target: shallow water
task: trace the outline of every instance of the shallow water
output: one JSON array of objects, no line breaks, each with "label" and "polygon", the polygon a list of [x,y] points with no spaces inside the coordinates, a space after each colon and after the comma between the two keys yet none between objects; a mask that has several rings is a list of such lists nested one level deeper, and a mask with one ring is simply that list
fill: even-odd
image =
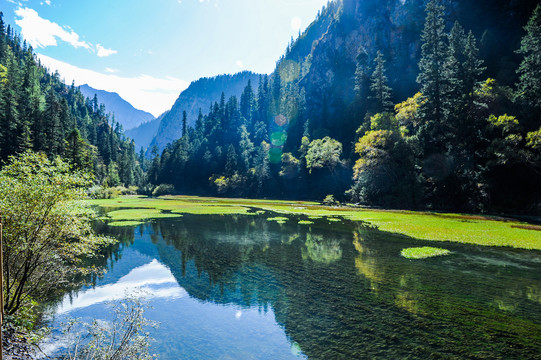
[{"label": "shallow water", "polygon": [[[426,242],[382,232],[352,222],[334,223],[320,218],[311,225],[296,224],[304,217],[292,217],[284,224],[265,220],[272,214],[253,216],[186,215],[180,219],[162,220],[131,228],[110,228],[102,224],[98,232],[116,236],[123,240],[107,260],[108,272],[92,286],[67,295],[61,303],[52,305],[51,325],[55,328],[72,316],[88,321],[96,317],[108,320],[108,302],[137,287],[147,291],[151,308],[146,311],[146,317],[161,323],[152,333],[151,352],[159,354],[161,359],[352,359],[360,358],[421,359],[437,358],[454,359],[484,359],[541,358],[541,252],[500,248],[479,247],[448,243],[428,243],[453,251],[449,256],[420,260],[407,260],[399,255],[405,247],[428,245]],[[57,343],[44,345],[44,350],[54,353]]]}]

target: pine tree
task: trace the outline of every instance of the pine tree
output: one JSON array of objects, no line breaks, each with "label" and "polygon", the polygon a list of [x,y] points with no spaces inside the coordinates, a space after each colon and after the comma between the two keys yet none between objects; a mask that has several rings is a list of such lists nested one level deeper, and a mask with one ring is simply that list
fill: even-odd
[{"label": "pine tree", "polygon": [[475,103],[475,92],[479,87],[480,77],[485,70],[484,63],[479,57],[479,52],[476,39],[470,30],[465,41],[464,54],[462,90],[462,97],[465,110],[462,123],[459,127],[463,133],[459,133],[459,137],[466,146],[473,152],[481,149],[479,132],[482,132],[486,124],[486,118],[483,116],[479,116],[479,105]]},{"label": "pine tree", "polygon": [[522,39],[520,48],[517,52],[523,55],[524,57],[517,71],[519,75],[518,96],[535,109],[538,118],[541,119],[541,4],[538,4],[524,29],[526,30],[526,34]]},{"label": "pine tree", "polygon": [[188,135],[187,128],[187,115],[186,111],[183,111],[182,122],[182,137],[186,137]]},{"label": "pine tree", "polygon": [[354,90],[360,101],[364,101],[368,96],[368,94],[370,75],[369,73],[370,69],[368,55],[365,48],[361,46],[358,51],[358,54],[356,58],[355,82],[355,86]]},{"label": "pine tree", "polygon": [[427,16],[421,38],[422,42],[422,55],[419,64],[420,72],[417,78],[417,82],[421,85],[421,90],[422,96],[421,100],[420,115],[422,124],[421,129],[422,133],[421,135],[424,151],[440,151],[443,144],[441,139],[444,135],[441,130],[441,124],[443,120],[443,105],[445,86],[445,75],[441,73],[447,57],[446,39],[444,19],[444,8],[441,4],[441,0],[430,0],[426,7]]},{"label": "pine tree", "polygon": [[465,33],[461,25],[456,21],[449,35],[449,39],[448,56],[443,68],[443,73],[445,77],[445,83],[446,87],[444,93],[444,98],[442,99],[445,116],[448,120],[448,126],[450,121],[449,118],[462,116],[464,110],[463,105],[464,91],[464,70],[463,68],[465,60]]},{"label": "pine tree", "polygon": [[252,122],[252,118],[254,99],[254,94],[251,83],[251,80],[249,80],[248,83],[243,92],[240,99],[240,114],[244,119],[246,124],[249,129]]},{"label": "pine tree", "polygon": [[375,101],[375,109],[374,109],[376,113],[384,111],[387,112],[392,110],[393,104],[391,100],[391,89],[388,84],[388,80],[385,74],[385,60],[382,53],[378,50],[377,55],[375,59],[376,64],[375,69],[371,77],[371,82],[370,89],[373,93],[373,97],[372,97]]},{"label": "pine tree", "polygon": [[233,145],[234,144],[230,144],[228,148],[228,150],[226,160],[225,171],[225,175],[229,177],[233,175],[237,170],[238,163],[237,158],[237,154]]},{"label": "pine tree", "polygon": [[154,145],[151,151],[151,154],[152,158],[150,167],[148,173],[148,177],[151,184],[158,185],[158,180],[160,173],[160,157],[158,149],[156,145]]},{"label": "pine tree", "polygon": [[22,95],[19,102],[19,112],[22,117],[17,130],[18,142],[18,150],[21,152],[32,148],[32,135],[31,128],[33,123],[37,121],[40,116],[40,110],[39,108],[41,91],[37,72],[37,68],[31,48],[25,53],[23,77],[21,89]]},{"label": "pine tree", "polygon": [[267,151],[268,144],[262,143],[258,148],[257,155],[254,161],[254,166],[256,170],[257,190],[259,195],[264,194],[266,189],[266,184],[270,177],[270,171],[268,155],[268,149]]},{"label": "pine tree", "polygon": [[73,165],[75,169],[84,170],[91,169],[91,161],[89,147],[87,142],[82,138],[80,133],[78,129],[73,129],[66,139],[66,151],[65,156],[68,161]]},{"label": "pine tree", "polygon": [[6,43],[5,39],[6,39],[5,29],[5,25],[3,19],[3,14],[0,10],[0,64],[4,64],[5,49]]},{"label": "pine tree", "polygon": [[255,149],[245,125],[242,125],[240,129],[240,137],[241,139],[239,143],[241,160],[241,170],[244,172],[251,168],[250,167],[253,153]]},{"label": "pine tree", "polygon": [[19,96],[18,98],[19,91],[18,87],[20,79],[19,78],[20,73],[16,57],[8,46],[6,54],[6,66],[5,77],[2,82],[1,86],[0,101],[0,160],[5,160],[18,149],[16,130],[19,125],[19,113],[18,108]]},{"label": "pine tree", "polygon": [[478,86],[480,79],[480,77],[486,69],[484,66],[484,62],[479,57],[479,50],[477,46],[477,41],[471,30],[470,30],[466,39],[464,53],[465,51],[465,58],[463,67],[464,75],[464,84],[463,93],[467,99],[467,103],[469,106],[473,106],[474,91]]}]

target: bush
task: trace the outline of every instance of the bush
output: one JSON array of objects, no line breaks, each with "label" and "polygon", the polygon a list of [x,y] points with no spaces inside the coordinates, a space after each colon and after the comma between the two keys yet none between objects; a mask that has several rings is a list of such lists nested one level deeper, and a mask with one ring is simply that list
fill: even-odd
[{"label": "bush", "polygon": [[156,197],[164,195],[170,195],[175,193],[175,190],[173,185],[169,184],[161,184],[155,188],[152,192],[152,196]]},{"label": "bush", "polygon": [[95,235],[91,227],[91,221],[96,215],[80,201],[85,197],[85,189],[91,184],[91,176],[83,172],[72,170],[69,165],[58,158],[49,160],[45,155],[27,152],[16,157],[10,157],[10,163],[0,171],[0,210],[3,214],[4,286],[4,308],[7,315],[13,315],[26,304],[33,300],[40,302],[59,294],[62,290],[71,286],[75,276],[92,272],[92,268],[84,269],[83,258],[94,255],[101,247],[113,243],[112,239]]},{"label": "bush", "polygon": [[128,188],[122,186],[110,187],[103,187],[95,185],[88,189],[87,193],[90,198],[97,199],[109,199],[116,198],[122,195],[137,195],[139,188],[136,186],[131,186]]},{"label": "bush", "polygon": [[71,360],[80,359],[132,359],[149,360],[157,358],[149,352],[150,338],[147,331],[149,327],[157,327],[158,323],[147,320],[144,316],[144,312],[147,305],[141,298],[134,295],[129,295],[118,303],[112,303],[113,320],[109,322],[95,320],[90,324],[82,323],[77,320],[70,321],[63,329],[63,334],[66,338],[68,345],[62,358]]},{"label": "bush", "polygon": [[330,206],[336,206],[340,204],[340,202],[336,200],[332,194],[330,194],[326,196],[323,201],[323,204]]}]

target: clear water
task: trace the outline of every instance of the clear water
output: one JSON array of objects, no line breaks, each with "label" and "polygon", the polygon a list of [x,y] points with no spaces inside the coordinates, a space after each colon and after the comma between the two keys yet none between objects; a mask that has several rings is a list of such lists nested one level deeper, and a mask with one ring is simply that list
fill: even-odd
[{"label": "clear water", "polygon": [[[51,326],[55,327],[72,316],[88,321],[109,316],[107,302],[122,296],[127,289],[141,288],[148,291],[151,308],[145,314],[150,319],[160,322],[160,326],[152,331],[151,351],[163,359],[355,359],[373,358],[402,359],[541,359],[541,252],[469,246],[446,243],[430,243],[450,249],[453,255],[425,260],[408,260],[400,256],[401,249],[428,243],[371,229],[356,223],[331,223],[324,219],[316,220],[314,225],[299,225],[297,216],[284,224],[267,221],[265,216],[186,215],[180,219],[158,221],[131,228],[112,228],[102,225],[98,231],[120,238],[122,242],[110,255],[107,261],[108,273],[90,286],[66,296],[62,302],[52,306]],[[55,346],[45,344],[44,349],[52,353]]]}]

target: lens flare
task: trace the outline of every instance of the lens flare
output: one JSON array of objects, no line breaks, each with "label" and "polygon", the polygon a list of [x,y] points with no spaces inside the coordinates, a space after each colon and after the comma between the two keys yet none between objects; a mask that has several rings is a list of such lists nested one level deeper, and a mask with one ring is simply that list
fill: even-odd
[{"label": "lens flare", "polygon": [[277,115],[274,119],[275,124],[281,127],[285,126],[288,122],[287,118],[284,115],[280,114],[281,115]]},{"label": "lens flare", "polygon": [[285,131],[276,131],[271,134],[270,139],[272,145],[275,146],[279,147],[284,145],[284,144],[287,139],[287,135]]},{"label": "lens flare", "polygon": [[277,164],[281,162],[282,153],[282,149],[279,147],[272,147],[269,151],[268,155],[269,157],[269,162],[273,164]]}]

